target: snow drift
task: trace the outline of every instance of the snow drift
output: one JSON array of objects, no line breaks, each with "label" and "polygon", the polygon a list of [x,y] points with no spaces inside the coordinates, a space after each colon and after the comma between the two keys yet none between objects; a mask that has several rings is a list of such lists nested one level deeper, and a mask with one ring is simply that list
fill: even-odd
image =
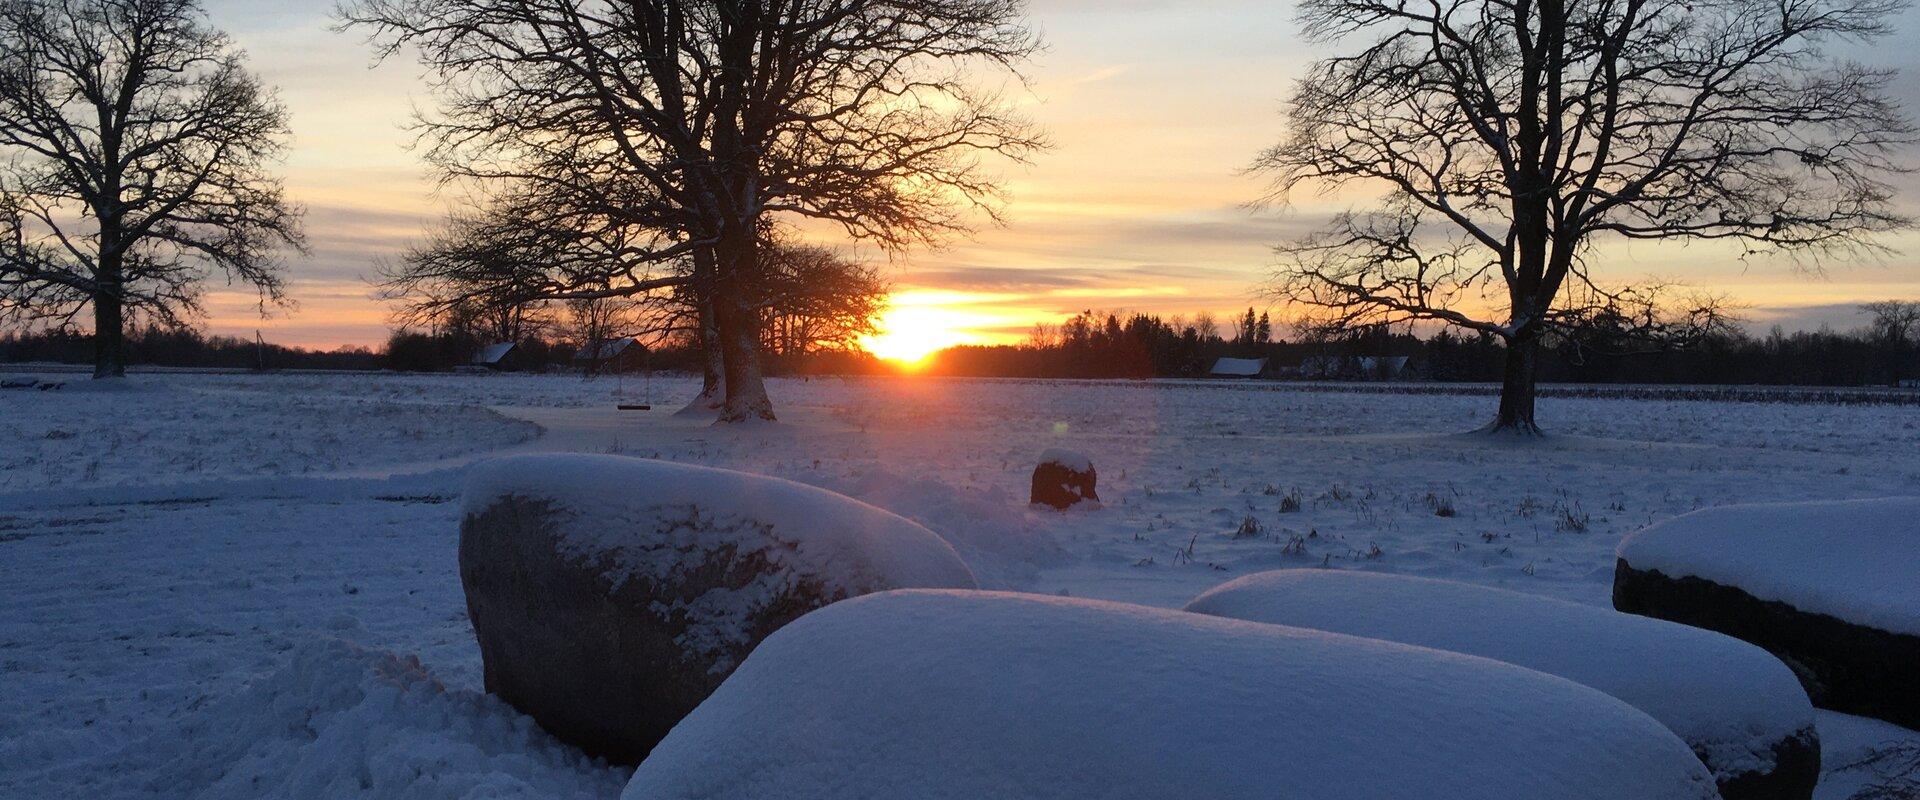
[{"label": "snow drift", "polygon": [[194,709],[176,725],[111,757],[112,768],[87,767],[86,798],[193,798],[197,800],[332,800],[349,797],[371,800],[586,800],[611,796],[627,772],[597,764],[542,732],[533,722],[492,697],[445,687],[415,659],[367,649],[339,640],[315,640],[294,648],[284,665],[237,692]]},{"label": "snow drift", "polygon": [[625,789],[623,800],[726,797],[1083,800],[1087,798],[1501,798],[1713,798],[1714,781],[1684,743],[1644,713],[1588,687],[1492,660],[1346,636],[1113,603],[984,592],[896,591],[844,601],[807,615],[768,638],[715,694],[661,742]]},{"label": "snow drift", "polygon": [[1614,696],[1648,713],[1686,741],[1715,774],[1725,797],[1809,797],[1819,776],[1820,756],[1813,708],[1790,670],[1766,651],[1736,639],[1692,627],[1539,596],[1460,583],[1396,575],[1314,569],[1292,569],[1247,575],[1205,592],[1186,607],[1186,611],[1361,636],[1491,658],[1572,680]]},{"label": "snow drift", "polygon": [[960,555],[984,588],[1007,588],[1031,576],[1038,569],[1068,563],[1069,557],[1047,528],[1036,524],[1033,517],[1013,494],[1000,487],[972,488],[876,467],[856,470],[845,476],[818,476],[822,488],[844,494],[919,522],[943,537]]}]

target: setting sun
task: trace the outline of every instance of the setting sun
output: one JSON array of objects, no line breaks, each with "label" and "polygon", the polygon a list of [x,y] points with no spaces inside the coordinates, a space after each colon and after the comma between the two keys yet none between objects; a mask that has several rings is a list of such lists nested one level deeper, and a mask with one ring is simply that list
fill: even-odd
[{"label": "setting sun", "polygon": [[910,291],[896,294],[891,298],[892,306],[879,318],[879,333],[863,338],[861,345],[877,357],[907,365],[917,365],[939,350],[957,345],[986,343],[987,339],[977,332],[984,327],[1006,323],[1001,317],[965,309],[975,299],[963,293]]},{"label": "setting sun", "polygon": [[862,343],[867,350],[880,358],[910,365],[920,363],[935,352],[943,348],[972,341],[972,336],[958,329],[965,324],[965,316],[947,309],[925,306],[896,306],[883,315],[880,321],[880,333],[865,338]]}]

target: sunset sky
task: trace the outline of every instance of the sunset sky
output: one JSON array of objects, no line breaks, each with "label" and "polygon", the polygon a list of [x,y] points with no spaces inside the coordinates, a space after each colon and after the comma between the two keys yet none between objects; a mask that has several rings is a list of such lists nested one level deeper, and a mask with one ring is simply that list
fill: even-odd
[{"label": "sunset sky", "polygon": [[[1038,321],[1053,321],[1083,308],[1221,314],[1261,303],[1253,293],[1271,262],[1270,245],[1317,222],[1340,202],[1307,197],[1288,210],[1250,210],[1244,205],[1261,194],[1261,182],[1239,171],[1281,132],[1280,101],[1312,53],[1296,36],[1290,7],[1283,3],[1039,0],[1030,16],[1049,44],[1032,68],[1033,90],[1025,109],[1056,144],[1031,166],[1004,169],[1012,195],[1009,224],[939,250],[913,252],[887,265],[901,315],[915,317],[940,344],[1018,340]],[[387,309],[370,298],[363,275],[421,233],[446,207],[408,145],[411,108],[431,104],[415,64],[394,62],[369,70],[371,55],[357,33],[333,33],[326,5],[305,0],[208,0],[214,21],[236,37],[290,109],[296,140],[285,172],[290,196],[307,207],[312,253],[287,265],[296,308],[261,322],[248,294],[215,294],[209,304],[211,329],[309,347],[379,343],[388,332]],[[1729,292],[1754,324],[1802,328],[1859,325],[1854,303],[1891,297],[1920,298],[1920,235],[1889,241],[1902,253],[1877,263],[1830,265],[1815,277],[1782,260],[1739,261],[1718,248],[1644,244],[1607,250],[1605,273],[1625,279],[1655,274]],[[1900,32],[1872,51],[1856,50],[1861,61],[1906,70],[1896,87],[1911,112],[1920,109],[1920,16],[1910,11],[1896,22]],[[1906,180],[1902,204],[1920,211],[1920,180]]]}]

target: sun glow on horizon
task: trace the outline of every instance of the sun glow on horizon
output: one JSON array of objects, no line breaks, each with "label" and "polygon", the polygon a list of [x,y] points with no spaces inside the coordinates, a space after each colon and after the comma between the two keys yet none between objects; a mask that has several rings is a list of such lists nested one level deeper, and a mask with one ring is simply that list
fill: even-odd
[{"label": "sun glow on horizon", "polygon": [[920,365],[939,350],[958,345],[987,343],[975,330],[1001,321],[999,317],[954,307],[953,292],[906,292],[894,296],[891,307],[880,316],[879,333],[862,338],[861,344],[867,351],[880,358],[910,367]]}]

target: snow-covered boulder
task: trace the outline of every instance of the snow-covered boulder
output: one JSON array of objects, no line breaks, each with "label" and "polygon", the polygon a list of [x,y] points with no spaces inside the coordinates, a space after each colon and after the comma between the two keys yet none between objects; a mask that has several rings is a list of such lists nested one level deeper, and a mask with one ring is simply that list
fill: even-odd
[{"label": "snow-covered boulder", "polygon": [[1046,505],[1059,509],[1065,509],[1082,502],[1099,500],[1096,490],[1097,474],[1090,457],[1078,452],[1057,448],[1050,448],[1042,453],[1038,464],[1032,473],[1030,503]]},{"label": "snow-covered boulder", "polygon": [[1816,705],[1920,729],[1920,587],[1920,498],[1887,499],[1720,507],[1696,511],[1648,527],[1626,538],[1619,547],[1613,598],[1617,609],[1715,630],[1758,644],[1779,656],[1795,669]]},{"label": "snow-covered boulder", "polygon": [[481,649],[486,687],[563,739],[593,754],[624,763],[637,762],[687,713],[700,703],[765,636],[801,615],[842,598],[901,587],[973,588],[973,575],[945,541],[912,521],[837,494],[785,480],[710,468],[612,456],[534,455],[494,460],[475,467],[465,488],[458,561],[469,613]]},{"label": "snow-covered boulder", "polygon": [[1202,594],[1185,608],[1190,612],[1329,631],[1480,656],[1563,677],[1607,693],[1646,712],[1686,741],[1716,777],[1725,800],[1809,798],[1820,775],[1820,753],[1813,708],[1789,669],[1766,651],[1735,639],[1696,628],[1575,603],[1468,584],[1402,576],[1318,569],[1291,569],[1247,575]]},{"label": "snow-covered boulder", "polygon": [[1203,798],[1210,800],[1378,800],[1382,798],[1678,800],[1715,797],[1713,780],[1681,740],[1640,711],[1588,687],[1500,662],[1367,639],[1109,602],[987,592],[900,591],[847,600],[808,615],[769,637],[713,696],[684,720],[637,770],[622,800],[685,798],[1100,800]]}]

